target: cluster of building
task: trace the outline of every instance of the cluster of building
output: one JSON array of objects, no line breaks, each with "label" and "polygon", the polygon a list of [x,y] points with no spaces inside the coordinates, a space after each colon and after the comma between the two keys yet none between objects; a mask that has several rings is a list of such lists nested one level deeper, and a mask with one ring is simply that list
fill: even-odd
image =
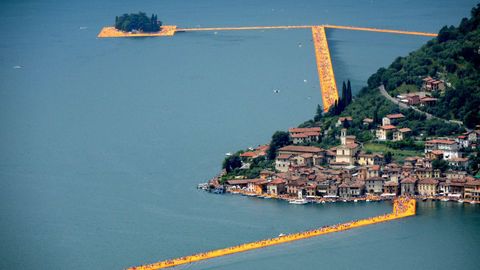
[{"label": "cluster of building", "polygon": [[[480,130],[472,131],[454,139],[450,138],[434,139],[425,142],[425,155],[421,157],[409,157],[405,159],[403,164],[392,163],[386,164],[383,154],[362,152],[360,146],[355,140],[355,136],[347,135],[347,129],[341,129],[340,145],[327,150],[315,146],[289,145],[279,149],[275,162],[275,171],[263,170],[258,179],[233,179],[226,182],[227,188],[241,189],[251,193],[302,198],[309,196],[329,198],[354,198],[372,195],[387,197],[400,195],[441,196],[457,200],[480,201],[480,180],[468,175],[466,171],[468,159],[462,157],[462,150],[466,146],[470,147],[478,145],[480,137]],[[321,132],[320,128],[293,128],[289,130],[292,141],[297,143],[309,140],[317,140]],[[437,159],[442,159],[448,162],[452,169],[442,173],[439,169],[433,169],[432,162]],[[382,126],[392,125],[404,115],[398,114],[387,116]]]},{"label": "cluster of building", "polygon": [[[386,140],[395,141],[400,141],[406,139],[411,134],[412,130],[409,128],[403,127],[405,128],[399,128],[394,125],[406,117],[402,113],[398,113],[396,114],[389,114],[382,118],[382,125],[377,128],[376,133],[376,138],[381,141],[388,141]],[[368,118],[364,119],[364,123],[369,120]]]}]

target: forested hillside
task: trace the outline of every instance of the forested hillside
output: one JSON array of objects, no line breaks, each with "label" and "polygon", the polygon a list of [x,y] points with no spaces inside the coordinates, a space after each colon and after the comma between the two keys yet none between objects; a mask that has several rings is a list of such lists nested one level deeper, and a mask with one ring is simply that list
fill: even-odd
[{"label": "forested hillside", "polygon": [[462,121],[467,127],[472,128],[480,123],[480,76],[479,72],[480,66],[480,3],[471,11],[471,18],[463,18],[458,27],[446,26],[441,29],[437,38],[431,40],[421,48],[405,57],[399,57],[387,68],[381,68],[369,79],[368,83],[370,88],[376,87],[383,83],[390,94],[397,95],[401,89],[408,89],[412,86],[421,87],[423,78],[427,76],[435,77],[444,80],[447,86],[445,91],[433,94],[438,100],[435,105],[423,108],[428,112],[445,119],[454,119]]}]

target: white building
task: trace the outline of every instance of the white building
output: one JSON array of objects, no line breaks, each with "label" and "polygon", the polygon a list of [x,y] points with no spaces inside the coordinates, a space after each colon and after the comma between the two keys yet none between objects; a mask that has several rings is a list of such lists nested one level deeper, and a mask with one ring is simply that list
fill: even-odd
[{"label": "white building", "polygon": [[461,156],[458,143],[452,140],[442,139],[433,139],[435,140],[430,140],[425,143],[425,152],[426,154],[431,152],[435,150],[439,150],[443,152],[443,159],[445,160],[449,160],[453,158],[457,158]]}]

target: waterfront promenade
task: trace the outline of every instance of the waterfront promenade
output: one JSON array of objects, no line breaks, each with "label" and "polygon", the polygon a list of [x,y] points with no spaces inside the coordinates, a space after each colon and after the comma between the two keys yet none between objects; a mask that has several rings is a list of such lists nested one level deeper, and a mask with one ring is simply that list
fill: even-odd
[{"label": "waterfront promenade", "polygon": [[416,200],[406,197],[399,197],[393,201],[393,210],[391,213],[369,218],[329,226],[325,226],[320,228],[308,231],[290,234],[269,239],[257,241],[240,245],[206,252],[178,258],[162,261],[146,265],[137,266],[129,268],[131,270],[149,270],[162,269],[209,259],[247,251],[290,242],[309,238],[331,233],[343,231],[365,226],[380,223],[416,215]]}]

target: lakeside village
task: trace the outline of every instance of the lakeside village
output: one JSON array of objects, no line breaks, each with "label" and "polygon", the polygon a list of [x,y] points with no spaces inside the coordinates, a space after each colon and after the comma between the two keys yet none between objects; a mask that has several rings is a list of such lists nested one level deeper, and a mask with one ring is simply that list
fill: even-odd
[{"label": "lakeside village", "polygon": [[[269,168],[261,170],[257,178],[248,178],[245,174],[229,175],[225,164],[230,158],[226,158],[223,171],[207,183],[198,185],[198,187],[215,193],[228,193],[287,200],[293,204],[320,203],[340,201],[357,201],[362,200],[371,201],[392,199],[398,196],[412,196],[418,199],[450,201],[473,204],[480,203],[480,175],[468,175],[469,158],[463,156],[474,151],[480,146],[480,126],[454,137],[427,138],[419,155],[404,157],[401,163],[393,159],[390,153],[365,151],[365,144],[357,141],[356,136],[349,135],[349,128],[355,119],[350,116],[344,116],[337,119],[334,126],[340,130],[340,144],[326,149],[310,145],[321,140],[322,136],[328,136],[328,132],[319,127],[311,127],[289,128],[287,142],[277,150]],[[401,113],[391,113],[382,118],[380,124],[375,127],[371,118],[360,119],[363,126],[375,137],[374,141],[381,143],[390,142],[401,142],[412,137],[410,127],[397,128],[396,124],[401,123],[405,116]],[[270,145],[266,144],[240,152],[236,157],[237,171],[247,170],[259,160],[268,160]],[[437,87],[441,82],[428,79],[424,81],[434,82]],[[411,103],[410,95],[406,103]],[[427,98],[426,102],[432,102],[431,98]]]}]

